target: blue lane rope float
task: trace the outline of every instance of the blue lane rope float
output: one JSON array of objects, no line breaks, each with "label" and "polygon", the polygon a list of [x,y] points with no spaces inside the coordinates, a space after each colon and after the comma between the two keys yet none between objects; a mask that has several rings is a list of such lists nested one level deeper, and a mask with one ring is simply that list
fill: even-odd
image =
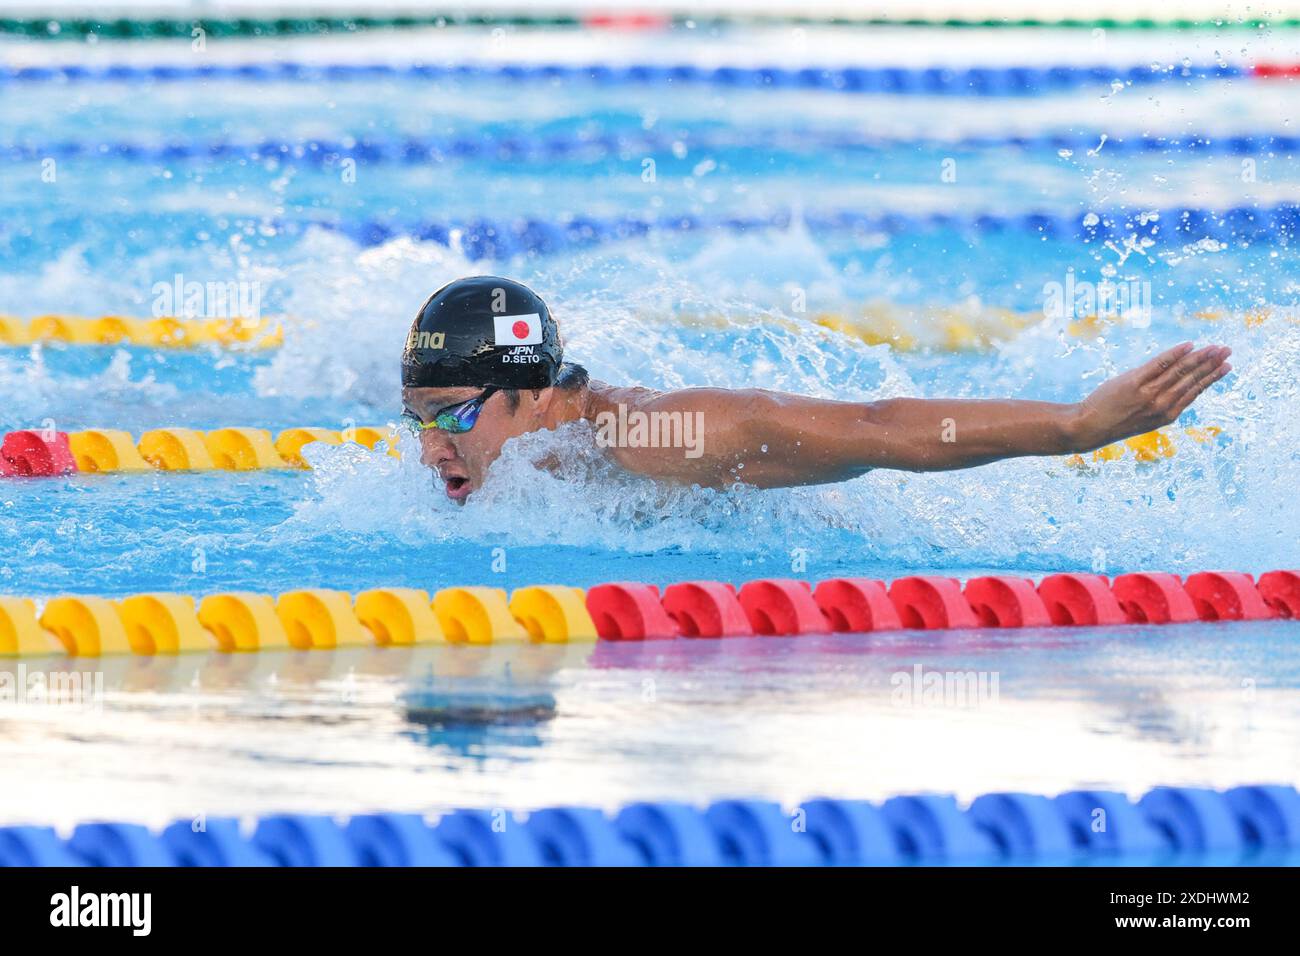
[{"label": "blue lane rope float", "polygon": [[895,796],[878,805],[860,800],[817,798],[788,810],[766,800],[724,799],[702,808],[674,801],[633,803],[612,816],[592,807],[564,806],[533,811],[525,820],[502,811],[456,810],[431,823],[415,813],[358,814],[344,823],[325,815],[282,813],[262,817],[250,833],[230,818],[207,818],[201,828],[180,820],[157,833],[135,823],[83,822],[66,839],[44,826],[0,826],[0,866],[823,866],[974,865],[1222,865],[1293,864],[1300,862],[1300,795],[1292,785],[1259,785],[1217,790],[1193,787],[1156,787],[1134,802],[1122,793],[1079,789],[1053,797],[1014,792],[985,794],[964,808],[951,796],[932,794]]},{"label": "blue lane rope float", "polygon": [[[471,260],[509,260],[515,256],[560,254],[626,240],[721,233],[746,234],[770,230],[786,230],[799,223],[815,235],[896,236],[928,232],[950,232],[969,237],[1019,233],[1045,240],[1064,242],[1172,242],[1180,245],[1205,240],[1287,247],[1300,229],[1300,202],[1212,209],[1192,207],[1105,209],[1084,212],[1051,210],[943,212],[827,210],[796,213],[786,208],[755,215],[690,213],[648,216],[634,214],[606,217],[574,215],[546,219],[523,216],[501,219],[478,217],[405,221],[392,218],[347,219],[323,216],[251,218],[236,216],[161,221],[172,240],[203,243],[216,230],[251,236],[296,239],[314,228],[340,233],[365,248],[404,238],[452,247]],[[23,226],[0,222],[0,237]],[[157,216],[149,224],[159,226]]]},{"label": "blue lane rope float", "polygon": [[726,66],[711,68],[688,64],[607,64],[349,63],[315,64],[286,61],[266,63],[136,65],[123,63],[100,66],[78,65],[0,66],[0,84],[83,83],[107,82],[154,83],[203,80],[310,83],[401,79],[432,80],[503,80],[513,84],[583,82],[601,86],[711,86],[740,89],[820,90],[825,92],[970,96],[1032,96],[1121,83],[1137,85],[1275,75],[1236,64],[1067,65],[952,68],[875,67],[815,68]]},{"label": "blue lane rope float", "polygon": [[[917,213],[891,210],[871,212],[841,211],[803,213],[802,221],[812,233],[888,234],[897,235],[921,231],[947,230],[980,235],[1023,232],[1054,240],[1097,242],[1168,238],[1181,244],[1207,239],[1223,242],[1242,241],[1287,245],[1300,229],[1300,203],[1288,202],[1267,206],[1240,206],[1222,210],[1186,207],[1061,213],[1051,211],[948,213]],[[361,245],[373,246],[404,237],[458,247],[470,259],[503,260],[519,254],[550,254],[654,235],[718,232],[743,233],[771,229],[789,229],[797,220],[789,209],[762,215],[686,215],[656,217],[629,215],[606,218],[579,216],[550,220],[527,218],[495,220],[482,218],[402,223],[384,218],[345,223],[323,219],[276,221],[273,228],[294,235],[312,227],[341,232]]]},{"label": "blue lane rope float", "polygon": [[326,166],[350,158],[364,163],[420,165],[471,160],[550,163],[567,159],[588,161],[670,151],[682,147],[695,151],[823,152],[831,150],[874,152],[895,150],[970,151],[1009,149],[1031,152],[1084,153],[1099,149],[1108,154],[1164,154],[1175,152],[1205,155],[1294,155],[1300,152],[1300,135],[1265,133],[1158,135],[1139,133],[1131,136],[1069,131],[1027,134],[973,134],[951,138],[868,135],[844,131],[761,129],[726,133],[680,130],[568,134],[487,133],[456,137],[370,137],[296,140],[266,139],[242,143],[225,140],[64,142],[44,143],[15,142],[0,145],[0,158],[17,163],[42,160],[113,159],[125,162],[162,163],[212,160],[266,162]]}]

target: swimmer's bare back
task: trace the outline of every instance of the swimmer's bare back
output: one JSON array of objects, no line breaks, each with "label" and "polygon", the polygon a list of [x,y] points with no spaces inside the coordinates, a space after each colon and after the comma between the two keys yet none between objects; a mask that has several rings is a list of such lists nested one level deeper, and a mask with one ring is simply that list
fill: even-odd
[{"label": "swimmer's bare back", "polygon": [[[1082,453],[1172,423],[1200,394],[1230,371],[1228,347],[1180,344],[1139,367],[1106,381],[1079,403],[1003,400],[893,399],[867,403],[838,402],[754,389],[691,388],[664,392],[592,383],[584,398],[582,416],[597,425],[597,437],[621,466],[632,472],[659,479],[717,487],[740,482],[759,487],[819,484],[849,479],[876,468],[922,471],[961,469],[1013,457]],[[646,439],[656,428],[665,440],[650,448]]]}]

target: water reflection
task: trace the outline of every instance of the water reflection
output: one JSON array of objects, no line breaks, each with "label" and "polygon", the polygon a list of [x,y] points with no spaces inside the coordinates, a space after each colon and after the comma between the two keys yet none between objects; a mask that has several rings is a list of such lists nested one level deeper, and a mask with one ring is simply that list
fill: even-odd
[{"label": "water reflection", "polygon": [[[0,661],[0,765],[5,766],[0,820],[70,822],[91,817],[160,821],[197,812],[436,810],[456,806],[616,805],[634,799],[705,800],[742,794],[792,802],[816,795],[878,799],[904,792],[953,792],[963,799],[998,789],[1052,794],[1077,787],[1138,793],[1161,783],[1220,787],[1300,779],[1293,729],[1300,718],[1300,663],[1293,651],[1300,623],[1273,623],[857,635],[550,645],[453,646],[91,660]],[[17,695],[36,673],[50,686],[79,674],[94,706]]]}]

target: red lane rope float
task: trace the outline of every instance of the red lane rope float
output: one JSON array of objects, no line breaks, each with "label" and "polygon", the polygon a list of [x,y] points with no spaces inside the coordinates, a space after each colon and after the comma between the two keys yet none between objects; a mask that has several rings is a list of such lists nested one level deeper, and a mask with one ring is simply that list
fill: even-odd
[{"label": "red lane rope float", "polygon": [[652,585],[637,583],[610,583],[596,586],[587,592],[586,605],[599,635],[605,640],[639,640],[673,638],[678,635],[678,627],[662,605],[658,589]]},{"label": "red lane rope float", "polygon": [[898,579],[891,584],[888,594],[898,611],[904,627],[915,629],[977,628],[980,622],[962,592],[960,582],[952,578],[933,576],[917,576]]},{"label": "red lane rope float", "polygon": [[[1183,579],[1169,573],[1135,573],[1118,576],[1113,583],[1101,575],[1078,573],[1051,574],[1038,583],[1014,576],[979,576],[962,585],[957,579],[935,576],[904,577],[889,584],[873,579],[830,579],[812,588],[804,581],[771,579],[747,582],[737,591],[732,585],[709,580],[671,584],[660,599],[653,586],[627,582],[597,586],[588,594],[587,605],[599,638],[619,641],[670,637],[709,638],[919,629],[996,628],[1117,625],[1300,618],[1300,571],[1271,571],[1255,579],[1241,572],[1202,572]],[[656,600],[668,617],[660,618]]]},{"label": "red lane rope float", "polygon": [[21,430],[5,434],[0,445],[0,475],[9,477],[24,476],[43,476],[73,473],[79,470],[69,444],[69,435],[64,432],[44,435],[37,431]]},{"label": "red lane rope float", "polygon": [[1112,586],[1112,590],[1129,620],[1140,623],[1180,623],[1198,620],[1197,610],[1190,596],[1177,576],[1164,573],[1135,573],[1118,576]]},{"label": "red lane rope float", "polygon": [[990,627],[1048,626],[1052,622],[1044,602],[1031,581],[1017,578],[988,576],[974,579],[968,582],[964,590],[964,596],[983,626]]},{"label": "red lane rope float", "polygon": [[1250,576],[1237,572],[1202,572],[1188,577],[1184,585],[1200,620],[1260,620],[1275,616],[1275,612],[1268,605]]},{"label": "red lane rope float", "polygon": [[748,616],[739,602],[733,585],[710,581],[698,581],[673,584],[666,588],[662,602],[664,609],[677,624],[682,636],[705,638],[752,636],[753,629]]},{"label": "red lane rope float", "polygon": [[813,597],[811,586],[805,581],[783,579],[749,581],[738,591],[738,601],[756,634],[760,635],[825,633],[827,626],[826,616]]},{"label": "red lane rope float", "polygon": [[620,30],[665,30],[673,27],[673,18],[667,15],[648,13],[610,11],[612,12],[597,12],[584,16],[581,21],[583,27],[593,29]]},{"label": "red lane rope float", "polygon": [[1300,618],[1300,572],[1279,570],[1266,573],[1259,578],[1257,589],[1267,605],[1280,616],[1295,619]]},{"label": "red lane rope float", "polygon": [[834,632],[860,632],[901,629],[902,625],[897,609],[891,601],[885,584],[879,580],[856,578],[844,578],[823,581],[814,589],[813,596]]},{"label": "red lane rope float", "polygon": [[1108,580],[1100,575],[1077,573],[1063,573],[1048,576],[1041,581],[1037,592],[1046,605],[1052,624],[1062,626],[1078,625],[1083,626],[1114,625],[1127,623],[1128,619],[1111,590]]},{"label": "red lane rope float", "polygon": [[1261,63],[1254,66],[1251,71],[1256,76],[1263,78],[1287,78],[1300,76],[1300,63]]}]

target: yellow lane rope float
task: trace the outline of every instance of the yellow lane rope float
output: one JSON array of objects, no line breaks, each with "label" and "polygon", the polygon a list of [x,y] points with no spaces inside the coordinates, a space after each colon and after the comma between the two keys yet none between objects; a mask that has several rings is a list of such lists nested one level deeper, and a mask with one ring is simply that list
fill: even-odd
[{"label": "yellow lane rope float", "polygon": [[509,597],[504,589],[478,586],[445,588],[432,596],[417,588],[375,588],[353,596],[343,591],[311,587],[275,595],[250,592],[219,593],[200,598],[174,593],[144,593],[116,600],[96,596],[66,595],[48,599],[41,610],[31,598],[0,596],[0,657],[38,657],[62,654],[75,657],[172,655],[196,651],[232,653],[271,650],[330,650],[351,647],[521,643],[548,644],[589,644],[599,638],[581,588],[556,585],[536,585],[518,588]]},{"label": "yellow lane rope float", "polygon": [[[802,317],[776,313],[762,313],[760,322],[795,331],[806,329],[809,323],[849,336],[871,345],[885,345],[899,352],[929,351],[958,353],[986,351],[1011,341],[1028,329],[1047,320],[1043,312],[1023,312],[978,304],[950,306],[915,306],[886,301],[872,301],[852,312],[816,311]],[[1108,334],[1112,329],[1135,325],[1135,321],[1121,316],[1093,314],[1064,322],[1063,331],[1072,338],[1089,339]],[[723,329],[756,321],[753,316],[706,313],[680,313],[671,320],[687,327]],[[1284,318],[1265,308],[1241,316],[1244,326],[1255,330],[1275,318]],[[1233,317],[1235,313],[1207,310],[1185,315],[1181,321],[1222,322]],[[1284,316],[1291,325],[1300,324],[1300,318]]]},{"label": "yellow lane rope float", "polygon": [[39,343],[55,343],[71,345],[130,345],[161,349],[188,349],[212,346],[235,349],[273,349],[283,344],[283,327],[280,319],[254,319],[238,318],[192,319],[167,316],[148,319],[141,319],[118,316],[85,317],[61,314],[46,314],[27,320],[0,314],[0,346],[24,346]]},{"label": "yellow lane rope float", "polygon": [[[1168,430],[1157,430],[1105,446],[1090,453],[1087,459],[1081,455],[1070,456],[1066,463],[1075,467],[1085,467],[1089,461],[1094,463],[1120,460],[1130,455],[1138,463],[1150,463],[1173,457],[1176,451],[1174,439]],[[1209,425],[1183,428],[1183,434],[1197,444],[1213,445],[1223,432],[1219,426]]]},{"label": "yellow lane rope float", "polygon": [[310,467],[303,453],[306,446],[317,441],[329,444],[355,443],[373,450],[383,441],[390,456],[398,457],[399,433],[391,426],[365,426],[337,430],[314,427],[288,428],[274,438],[268,429],[229,426],[205,432],[178,426],[147,431],[136,441],[129,432],[116,429],[91,429],[69,433],[21,430],[4,434],[0,441],[0,474],[10,477],[24,477],[117,472],[285,469]]}]

